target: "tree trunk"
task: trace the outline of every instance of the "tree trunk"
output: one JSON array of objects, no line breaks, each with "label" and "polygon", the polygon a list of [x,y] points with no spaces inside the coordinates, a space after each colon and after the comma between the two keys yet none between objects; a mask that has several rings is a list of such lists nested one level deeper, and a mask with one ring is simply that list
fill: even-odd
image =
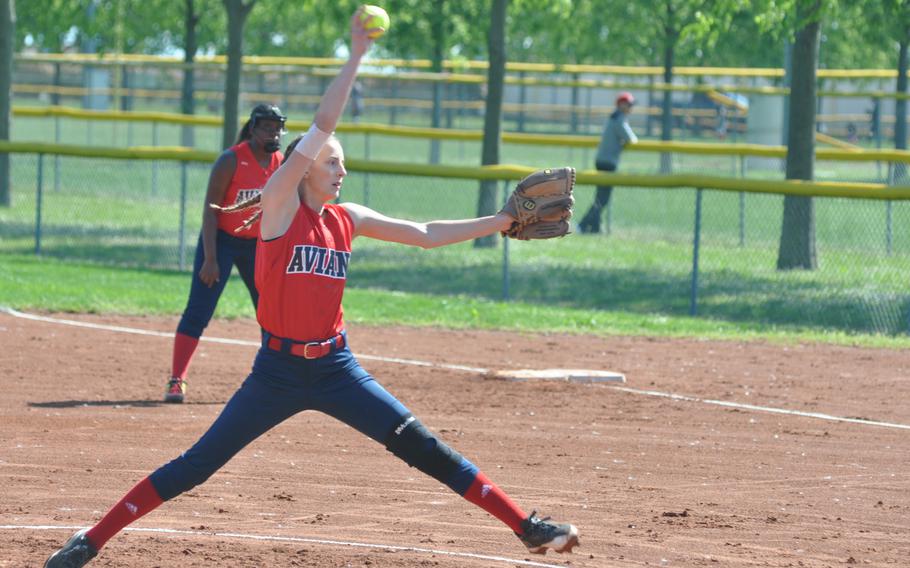
[{"label": "tree trunk", "polygon": [[[433,34],[433,48],[431,62],[431,70],[435,73],[441,73],[443,69],[442,65],[444,57],[446,40],[445,35],[445,0],[436,0],[431,23]],[[443,86],[441,82],[435,81],[433,85],[433,102],[431,124],[433,128],[441,127],[442,111],[442,90]],[[434,138],[430,142],[430,163],[435,164],[440,163],[440,140]]]},{"label": "tree trunk", "polygon": [[[185,0],[184,35],[185,33],[183,80],[181,92],[181,113],[188,115],[195,115],[195,103],[194,99],[195,83],[194,61],[198,46],[196,32],[199,16],[195,11],[194,0]],[[181,138],[183,147],[194,147],[194,127],[190,125],[183,125]]]},{"label": "tree trunk", "polygon": [[[505,45],[505,25],[507,0],[492,0],[491,21],[488,37],[489,62],[484,122],[484,135],[482,145],[482,165],[499,164],[502,104],[506,58]],[[478,216],[485,216],[494,214],[498,210],[497,181],[481,181],[477,212]],[[475,247],[491,247],[495,245],[495,235],[475,239]]]},{"label": "tree trunk", "polygon": [[[15,14],[14,0],[0,0],[0,140],[8,141],[10,137],[10,128],[12,85],[12,65],[13,61]],[[8,208],[11,204],[10,155],[5,152],[0,152],[0,206]]]},{"label": "tree trunk", "polygon": [[[910,43],[910,27],[905,27],[899,45],[899,55],[897,69],[898,74],[896,88],[898,94],[906,96],[908,89],[907,73],[908,69],[908,43]],[[897,97],[895,107],[894,148],[902,150],[907,150],[907,99]],[[904,185],[908,182],[907,175],[907,165],[901,162],[896,162],[893,167],[892,181],[896,185]]]},{"label": "tree trunk", "polygon": [[[908,80],[907,76],[908,68],[908,43],[910,43],[910,28],[905,28],[899,46],[899,54],[897,70],[897,93],[900,95],[906,95],[908,91]],[[896,149],[907,149],[907,101],[904,97],[896,99],[895,118],[894,145]]]},{"label": "tree trunk", "polygon": [[[664,30],[664,67],[663,80],[665,85],[670,86],[673,80],[673,69],[675,54],[675,45],[678,38],[678,32],[675,28],[675,14],[674,7],[671,1],[666,1],[666,20]],[[662,110],[662,127],[661,140],[668,141],[673,139],[672,91],[666,89],[663,93]],[[664,152],[661,156],[661,173],[666,174],[672,173],[672,154]]]},{"label": "tree trunk", "polygon": [[[811,20],[797,32],[793,49],[791,90],[790,95],[790,113],[787,142],[786,179],[812,180],[814,176],[814,155],[816,112],[816,76],[820,30],[818,15],[821,0],[816,0],[810,7],[799,3],[797,18],[803,22],[808,16]],[[812,270],[817,268],[814,203],[812,197],[788,196],[784,197],[784,210],[777,268],[781,270],[798,269]]]},{"label": "tree trunk", "polygon": [[230,147],[234,141],[238,124],[238,110],[242,67],[243,43],[243,31],[246,19],[257,0],[223,0],[228,15],[228,32],[227,69],[225,81],[225,94],[223,116],[224,117],[222,143],[223,150]]}]

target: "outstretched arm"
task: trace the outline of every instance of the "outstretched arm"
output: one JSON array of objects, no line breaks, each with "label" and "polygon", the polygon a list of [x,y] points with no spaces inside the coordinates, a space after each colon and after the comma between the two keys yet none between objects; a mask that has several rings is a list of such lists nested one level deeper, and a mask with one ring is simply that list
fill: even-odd
[{"label": "outstretched arm", "polygon": [[346,202],[343,206],[351,216],[355,227],[355,236],[363,236],[385,241],[394,242],[426,248],[438,247],[482,237],[508,230],[514,222],[513,218],[503,213],[479,218],[459,220],[443,220],[421,223],[388,217],[364,206]]},{"label": "outstretched arm", "polygon": [[312,164],[321,145],[307,144],[307,136],[313,135],[312,141],[333,132],[347,102],[361,59],[373,42],[367,35],[370,30],[365,29],[360,17],[361,8],[351,17],[351,55],[324,93],[312,124],[319,131],[310,130],[282,165],[270,178],[263,189],[261,201],[262,215],[260,232],[263,239],[275,238],[284,234],[287,230],[299,206],[297,187]]},{"label": "outstretched arm", "polygon": [[633,144],[638,142],[638,138],[627,121],[623,123],[623,130],[624,136],[622,141],[622,145]]}]

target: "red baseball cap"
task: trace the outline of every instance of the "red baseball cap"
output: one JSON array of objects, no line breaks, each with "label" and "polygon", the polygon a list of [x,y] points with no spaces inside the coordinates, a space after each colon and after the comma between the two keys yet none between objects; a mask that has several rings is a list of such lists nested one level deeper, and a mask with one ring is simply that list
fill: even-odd
[{"label": "red baseball cap", "polygon": [[616,103],[617,105],[622,102],[625,102],[631,105],[635,104],[635,100],[632,94],[628,92],[622,92],[617,96]]}]

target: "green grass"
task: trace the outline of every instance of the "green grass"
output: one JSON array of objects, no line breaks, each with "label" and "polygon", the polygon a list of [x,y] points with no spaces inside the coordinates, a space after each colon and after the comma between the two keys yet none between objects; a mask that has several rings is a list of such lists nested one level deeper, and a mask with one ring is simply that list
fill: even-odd
[{"label": "green grass", "polygon": [[[699,314],[728,322],[815,326],[819,329],[905,333],[910,300],[905,284],[910,255],[910,203],[892,203],[891,251],[888,247],[885,203],[850,200],[816,199],[820,269],[811,272],[775,270],[782,202],[779,196],[747,195],[743,203],[744,223],[740,244],[740,200],[737,194],[705,192],[699,290]],[[573,235],[553,242],[510,243],[511,297],[572,308],[683,316],[689,313],[694,209],[694,190],[643,190],[620,188],[615,193],[610,237]],[[162,162],[156,171],[150,163],[61,158],[59,188],[52,183],[53,160],[45,160],[41,244],[43,255],[70,261],[148,268],[176,268],[180,261],[180,167]],[[500,300],[503,294],[502,250],[477,249],[468,244],[428,252],[364,240],[355,249],[351,286]],[[477,182],[398,176],[352,174],[345,183],[344,199],[367,204],[389,215],[423,220],[474,216]],[[0,210],[0,253],[25,255],[35,250],[35,156],[15,157],[13,207]],[[189,167],[182,255],[184,268],[190,267],[199,229],[206,165]],[[577,209],[581,214],[588,207],[593,191],[579,188]]]},{"label": "green grass", "polygon": [[[814,328],[817,333],[907,333],[910,296],[905,284],[910,262],[910,203],[816,198],[816,232],[820,263],[819,270],[783,272],[775,270],[783,197],[713,192],[704,192],[698,312],[718,325]],[[556,305],[558,310],[605,311],[622,318],[684,318],[689,312],[695,195],[692,189],[617,188],[613,196],[609,237],[571,236],[554,242],[510,243],[510,296],[528,305]],[[59,267],[113,266],[162,270],[157,275],[192,263],[210,164],[190,164],[183,197],[181,167],[175,163],[44,157],[42,170],[41,249],[45,257],[67,261]],[[356,246],[350,283],[354,294],[380,289],[458,299],[458,304],[499,301],[503,295],[502,249],[475,250],[469,243],[431,252],[367,241]],[[421,220],[475,216],[478,183],[470,181],[354,173],[346,181],[342,199],[366,204],[388,215]],[[16,154],[12,158],[13,205],[0,210],[0,258],[25,259],[35,248],[37,156]],[[150,144],[150,125],[61,120],[61,137],[64,142],[104,145]],[[533,165],[569,164],[589,169],[592,151],[505,144],[500,161]],[[369,158],[425,163],[429,155],[428,141],[370,136]],[[733,176],[738,170],[736,160],[724,157],[674,156],[677,171],[694,171]],[[877,164],[820,163],[818,169],[823,179],[874,179]],[[442,142],[442,163],[477,164],[480,143]],[[14,139],[55,139],[47,119],[16,119]],[[658,155],[626,152],[621,171],[655,172]],[[362,135],[344,138],[348,157],[366,157],[368,139]],[[217,147],[219,130],[197,127],[197,145]],[[577,214],[582,215],[593,199],[593,187],[577,188]],[[158,144],[178,144],[179,128],[160,126]],[[782,178],[775,161],[767,169],[749,168],[750,177]]]},{"label": "green grass", "polygon": [[[372,325],[391,325],[398,324],[452,328],[495,329],[541,333],[556,332],[601,335],[627,335],[710,338],[728,340],[764,340],[789,343],[814,342],[894,348],[910,348],[910,338],[819,330],[800,326],[724,321],[702,318],[541,304],[529,301],[505,302],[482,298],[433,293],[410,293],[358,286],[351,284],[345,298],[346,319],[350,322]],[[64,262],[58,259],[18,255],[0,255],[0,305],[22,310],[111,314],[179,316],[184,306],[189,286],[189,274],[177,271],[103,266],[89,263]],[[224,318],[255,317],[245,289],[235,275],[220,301],[216,316]]]}]

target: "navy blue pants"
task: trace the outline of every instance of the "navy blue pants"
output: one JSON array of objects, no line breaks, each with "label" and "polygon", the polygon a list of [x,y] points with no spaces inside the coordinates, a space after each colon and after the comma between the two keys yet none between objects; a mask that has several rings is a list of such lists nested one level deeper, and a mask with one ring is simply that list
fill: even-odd
[{"label": "navy blue pants", "polygon": [[[613,188],[612,186],[602,186],[598,185],[593,203],[579,224],[580,231],[584,233],[599,233],[601,224],[602,213],[604,209],[609,203]],[[611,163],[601,161],[597,161],[596,166],[597,170],[605,172],[616,172],[616,166]]]},{"label": "navy blue pants", "polygon": [[[337,419],[381,443],[410,415],[408,409],[361,367],[349,349],[345,348],[318,359],[306,359],[262,348],[258,352],[252,371],[209,429],[189,450],[154,472],[149,478],[160,496],[165,502],[205,481],[249,443],[288,418],[304,410],[317,410]],[[468,459],[461,458],[460,465],[443,482],[459,495],[464,495],[479,471]]]},{"label": "navy blue pants", "polygon": [[194,260],[193,275],[189,298],[187,304],[177,328],[177,332],[195,338],[199,338],[209,323],[215,311],[218,302],[231,273],[232,267],[236,266],[241,277],[248,290],[254,306],[258,306],[258,295],[254,280],[256,239],[239,238],[218,229],[216,237],[216,257],[219,267],[219,279],[210,287],[201,281],[199,274],[204,261],[204,252],[201,233],[198,241]]}]

